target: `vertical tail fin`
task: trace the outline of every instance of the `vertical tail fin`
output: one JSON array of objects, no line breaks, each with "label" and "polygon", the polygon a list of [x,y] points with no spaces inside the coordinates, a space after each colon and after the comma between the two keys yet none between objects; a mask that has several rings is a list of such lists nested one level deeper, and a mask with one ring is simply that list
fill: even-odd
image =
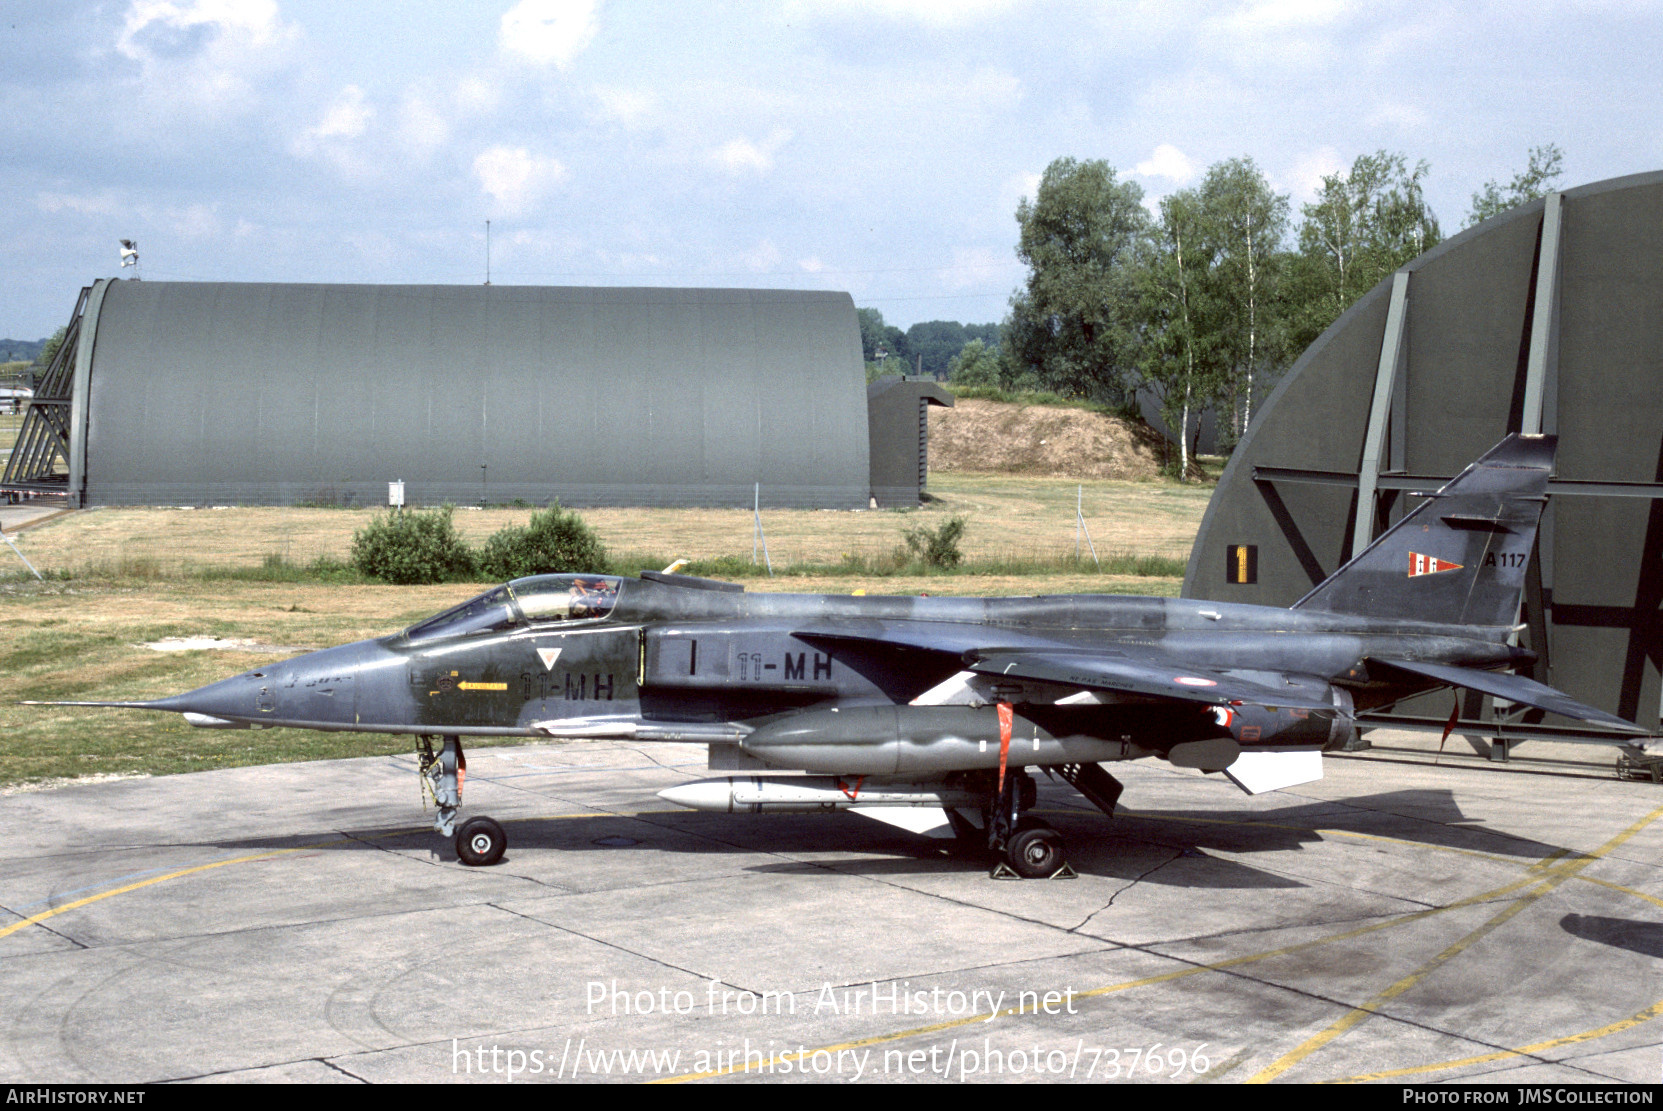
[{"label": "vertical tail fin", "polygon": [[1293,606],[1323,612],[1476,626],[1511,626],[1515,621],[1556,452],[1557,436],[1512,434],[1477,460]]}]

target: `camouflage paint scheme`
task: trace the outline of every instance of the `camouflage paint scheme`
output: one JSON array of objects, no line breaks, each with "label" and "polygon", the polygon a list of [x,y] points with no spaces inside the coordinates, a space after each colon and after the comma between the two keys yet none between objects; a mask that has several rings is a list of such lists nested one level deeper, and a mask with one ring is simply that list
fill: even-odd
[{"label": "camouflage paint scheme", "polygon": [[1310,759],[1255,786],[1236,774],[1255,750],[1288,762],[1351,739],[1357,713],[1438,687],[1462,686],[1634,735],[1638,727],[1521,676],[1498,673],[1531,657],[1509,643],[1555,452],[1553,437],[1511,436],[1415,510],[1291,609],[1192,600],[1098,596],[960,598],[747,594],[735,585],[649,571],[637,579],[595,575],[547,575],[516,580],[396,634],[304,655],[140,707],[185,713],[194,724],[222,727],[275,726],[444,736],[459,761],[461,736],[627,737],[709,743],[713,769],[908,778],[899,805],[935,805],[944,789],[980,796],[994,849],[1021,827],[1021,799],[1008,803],[1007,769],[1020,787],[1026,766],[1056,769],[1111,814],[1120,787],[1095,764],[1151,756],[1205,771],[1224,771],[1246,790],[1270,789],[1312,779]]}]

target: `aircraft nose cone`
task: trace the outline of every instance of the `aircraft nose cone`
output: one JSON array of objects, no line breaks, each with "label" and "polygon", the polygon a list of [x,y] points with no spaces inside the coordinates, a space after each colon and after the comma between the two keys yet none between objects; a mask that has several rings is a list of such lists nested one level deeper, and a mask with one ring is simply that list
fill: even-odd
[{"label": "aircraft nose cone", "polygon": [[222,719],[277,725],[295,723],[344,724],[354,722],[357,680],[369,642],[359,642],[320,651],[262,667],[158,703],[157,708],[204,715]]}]

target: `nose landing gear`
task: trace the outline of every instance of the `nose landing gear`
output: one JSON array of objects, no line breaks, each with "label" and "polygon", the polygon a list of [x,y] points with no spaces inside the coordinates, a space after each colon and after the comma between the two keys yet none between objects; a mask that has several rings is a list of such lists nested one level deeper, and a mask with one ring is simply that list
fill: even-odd
[{"label": "nose landing gear", "polygon": [[499,823],[488,817],[481,816],[470,819],[456,830],[456,818],[461,806],[461,795],[466,773],[466,761],[459,735],[444,735],[442,751],[435,754],[430,735],[417,737],[419,766],[426,795],[432,799],[436,807],[435,828],[442,836],[450,837],[454,834],[454,846],[459,860],[465,865],[479,867],[495,864],[501,859],[507,844],[505,832]]}]

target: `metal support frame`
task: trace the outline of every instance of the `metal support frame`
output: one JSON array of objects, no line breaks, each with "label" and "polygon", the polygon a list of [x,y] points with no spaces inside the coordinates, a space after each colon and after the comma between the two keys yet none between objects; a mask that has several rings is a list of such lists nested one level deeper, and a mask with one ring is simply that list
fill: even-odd
[{"label": "metal support frame", "polygon": [[1387,433],[1401,369],[1406,355],[1404,340],[1408,307],[1409,271],[1400,270],[1393,274],[1391,293],[1357,482],[1358,493],[1353,524],[1350,558],[1357,558],[1372,541],[1377,511],[1379,480],[1391,461],[1384,458]]},{"label": "metal support frame", "polygon": [[86,491],[85,450],[89,408],[89,386],[100,308],[112,279],[100,279],[82,290],[63,341],[26,411],[20,433],[0,482],[6,490],[64,495],[70,508],[80,508]]},{"label": "metal support frame", "polygon": [[[1520,432],[1531,433],[1555,433],[1557,425],[1560,283],[1563,212],[1562,194],[1555,192],[1546,195],[1541,226]],[[1538,658],[1533,678],[1550,685],[1553,660],[1551,610],[1553,603],[1555,575],[1556,517],[1551,496],[1540,522],[1535,557],[1528,571],[1525,598],[1530,643]],[[1581,487],[1599,487],[1606,496],[1634,496],[1625,488],[1631,484],[1587,483]],[[1565,492],[1563,483],[1550,483],[1549,494]],[[1655,488],[1656,484],[1632,484],[1635,488]]]},{"label": "metal support frame", "polygon": [[81,291],[62,343],[36,386],[33,396],[26,406],[20,430],[0,483],[10,492],[61,494],[69,489],[74,372],[85,313],[92,286]]}]

